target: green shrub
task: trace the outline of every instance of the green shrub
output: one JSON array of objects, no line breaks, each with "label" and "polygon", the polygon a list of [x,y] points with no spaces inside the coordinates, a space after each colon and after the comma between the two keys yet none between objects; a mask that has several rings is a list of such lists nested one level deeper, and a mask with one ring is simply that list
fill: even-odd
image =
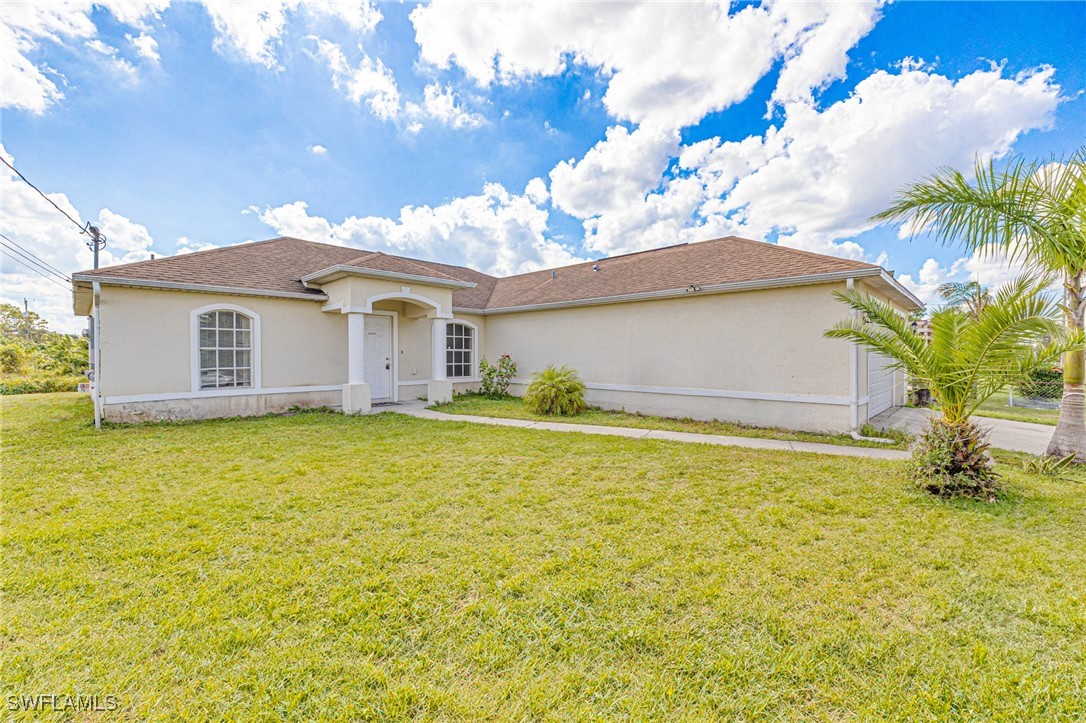
[{"label": "green shrub", "polygon": [[517,366],[509,355],[501,355],[498,360],[497,364],[491,364],[485,357],[481,359],[479,367],[481,381],[480,390],[483,395],[489,398],[496,399],[505,396],[510,384],[517,372]]},{"label": "green shrub", "polygon": [[1051,457],[1045,456],[1029,458],[1023,462],[1023,468],[1027,473],[1049,477],[1062,480],[1067,479],[1066,474],[1074,468],[1077,454],[1073,453],[1063,457]]},{"label": "green shrub", "polygon": [[970,421],[948,423],[942,419],[932,418],[928,428],[919,439],[911,459],[911,474],[920,486],[932,493],[944,497],[965,497],[992,500],[998,490],[998,477],[992,466],[992,461],[988,453],[987,433]]},{"label": "green shrub", "polygon": [[1062,371],[1056,367],[1047,369],[1037,369],[1033,371],[1022,381],[1016,385],[1016,392],[1024,397],[1040,399],[1058,400],[1062,397],[1064,380]]},{"label": "green shrub", "polygon": [[531,410],[537,414],[567,416],[583,412],[586,408],[583,394],[585,387],[577,372],[565,365],[558,367],[552,365],[539,372],[534,373],[524,395],[524,401]]},{"label": "green shrub", "polygon": [[0,338],[0,373],[7,374],[20,374],[34,366],[34,350],[29,343],[15,338]]},{"label": "green shrub", "polygon": [[49,376],[8,376],[0,377],[0,395],[9,395],[39,393],[64,392],[76,391],[78,384],[87,382],[86,377],[79,375]]}]

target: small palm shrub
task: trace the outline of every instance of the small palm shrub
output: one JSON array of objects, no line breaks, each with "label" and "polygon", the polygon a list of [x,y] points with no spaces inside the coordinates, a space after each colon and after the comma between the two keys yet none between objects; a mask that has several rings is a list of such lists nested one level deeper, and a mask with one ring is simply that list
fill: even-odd
[{"label": "small palm shrub", "polygon": [[1072,453],[1064,457],[1032,457],[1023,462],[1023,468],[1027,473],[1046,476],[1054,479],[1067,480],[1066,474],[1070,472],[1075,462],[1076,455]]},{"label": "small palm shrub", "polygon": [[556,367],[552,365],[541,371],[534,372],[524,395],[524,400],[529,409],[538,414],[554,416],[568,416],[583,412],[586,408],[583,394],[585,387],[577,372],[566,365]]},{"label": "small palm shrub", "polygon": [[913,384],[927,388],[943,415],[929,427],[916,448],[912,473],[932,493],[948,496],[964,495],[990,498],[995,490],[995,476],[988,458],[986,436],[969,419],[988,398],[1036,369],[1047,368],[1064,353],[1081,347],[1085,341],[1081,331],[1065,335],[1058,322],[1060,309],[1045,291],[1050,279],[1026,275],[1004,285],[974,315],[956,307],[937,310],[931,315],[931,343],[916,333],[893,305],[853,290],[834,294],[851,308],[852,315],[826,332],[827,337],[847,340],[894,359],[896,366],[908,372]]},{"label": "small palm shrub", "polygon": [[496,399],[505,396],[509,386],[517,372],[517,365],[507,353],[499,357],[496,364],[490,363],[485,357],[480,360],[479,366],[481,383],[480,390],[485,397]]},{"label": "small palm shrub", "polygon": [[998,474],[994,471],[988,451],[987,433],[974,423],[967,420],[954,422],[933,418],[914,449],[911,464],[912,477],[928,492],[944,497],[965,497],[990,500],[994,498],[997,488]]}]

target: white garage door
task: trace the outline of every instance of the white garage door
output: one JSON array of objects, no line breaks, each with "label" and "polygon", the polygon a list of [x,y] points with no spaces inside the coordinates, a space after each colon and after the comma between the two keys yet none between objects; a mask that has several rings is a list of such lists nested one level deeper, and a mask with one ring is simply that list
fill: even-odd
[{"label": "white garage door", "polygon": [[894,405],[894,374],[890,359],[879,354],[868,353],[868,393],[869,399],[868,416],[872,417]]}]

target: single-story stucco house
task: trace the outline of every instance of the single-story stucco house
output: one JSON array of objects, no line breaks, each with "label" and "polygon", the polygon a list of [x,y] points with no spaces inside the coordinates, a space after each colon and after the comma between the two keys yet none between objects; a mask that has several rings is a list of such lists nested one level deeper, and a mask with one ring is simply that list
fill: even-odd
[{"label": "single-story stucco house", "polygon": [[922,304],[889,273],[878,266],[732,237],[662,248],[558,268],[498,278],[467,268],[290,238],[280,238],[73,274],[74,313],[92,318],[95,413],[113,421],[217,417],[269,413],[297,406],[337,406],[350,413],[367,412],[373,404],[424,397],[434,404],[477,385],[479,358],[510,354],[521,372],[510,391],[521,393],[531,372],[552,364],[567,364],[581,372],[589,404],[659,415],[728,420],[816,431],[855,431],[874,414],[903,402],[906,392],[903,375],[863,349],[822,335],[849,312],[832,292],[855,288],[890,301],[905,314]]}]

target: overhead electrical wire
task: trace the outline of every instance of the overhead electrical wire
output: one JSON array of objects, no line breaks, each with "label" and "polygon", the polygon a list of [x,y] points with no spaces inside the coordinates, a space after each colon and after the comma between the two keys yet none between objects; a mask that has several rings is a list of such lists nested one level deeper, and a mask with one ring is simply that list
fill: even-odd
[{"label": "overhead electrical wire", "polygon": [[36,273],[43,278],[48,281],[67,291],[69,287],[61,283],[51,276],[44,273],[17,256],[8,254],[8,258],[17,261],[30,270]]},{"label": "overhead electrical wire", "polygon": [[0,242],[0,251],[7,253],[10,257],[31,268],[36,267],[35,270],[51,278],[57,277],[62,279],[69,284],[71,280],[64,277],[58,277],[58,275],[37,263],[32,259],[20,253],[5,243]]},{"label": "overhead electrical wire", "polygon": [[86,234],[89,232],[90,224],[81,224],[32,183],[17,169],[0,154],[0,161],[10,169],[47,201],[55,208],[66,217],[79,229],[81,234]]},{"label": "overhead electrical wire", "polygon": [[8,242],[7,244],[0,244],[8,247],[12,251],[26,258],[45,270],[58,276],[66,282],[72,281],[66,274],[31,252],[4,234],[0,232],[0,238]]}]

